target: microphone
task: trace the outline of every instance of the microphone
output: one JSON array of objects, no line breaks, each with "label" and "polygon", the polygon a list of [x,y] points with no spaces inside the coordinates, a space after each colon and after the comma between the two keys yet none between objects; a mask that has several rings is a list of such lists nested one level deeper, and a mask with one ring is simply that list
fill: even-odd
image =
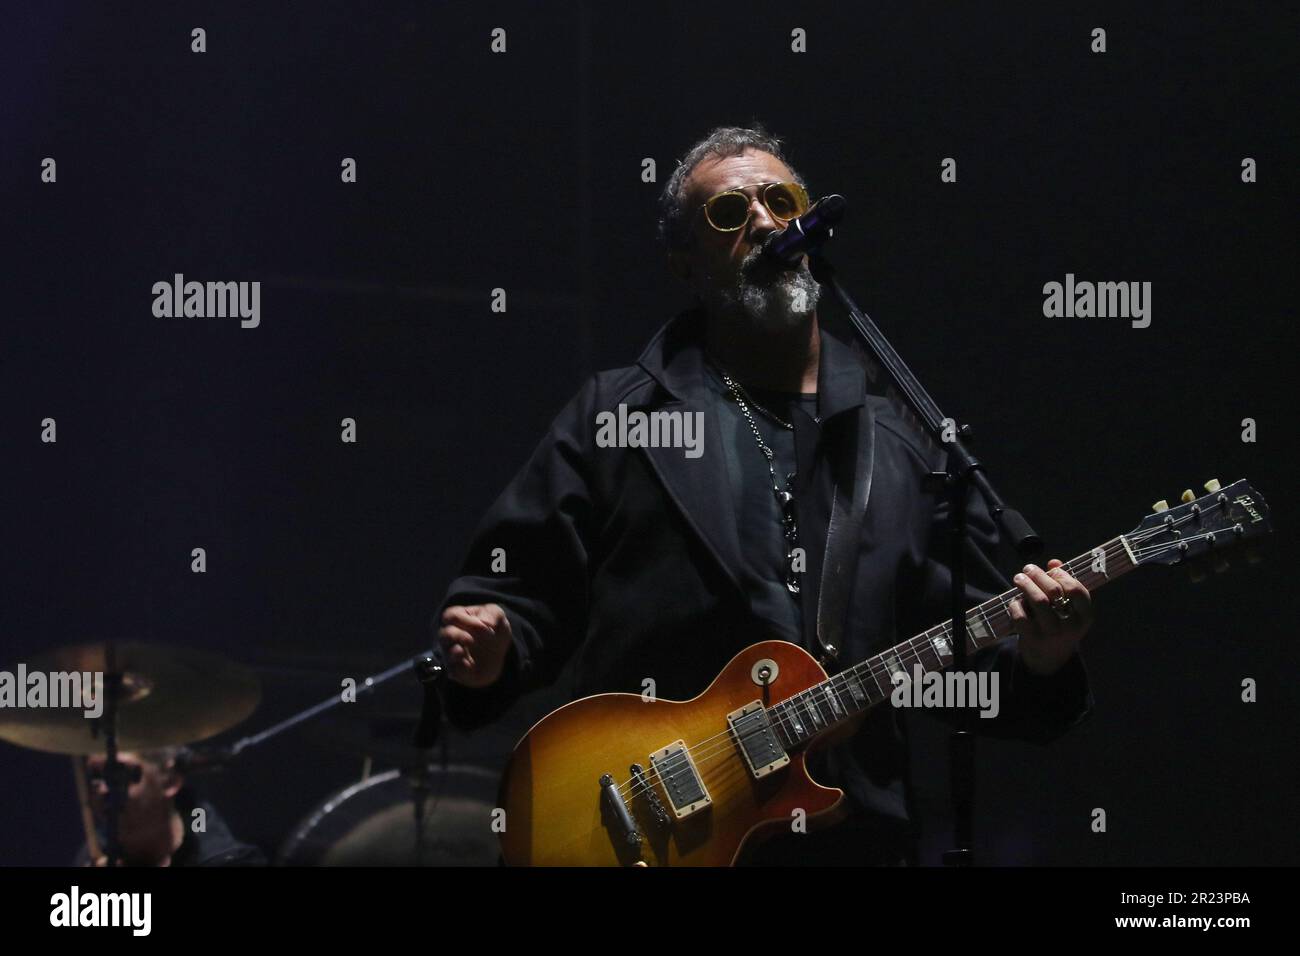
[{"label": "microphone", "polygon": [[815,250],[833,235],[833,228],[843,217],[847,204],[843,195],[831,194],[818,201],[803,215],[791,221],[784,230],[770,236],[762,248],[762,255],[770,261],[787,268],[795,267],[804,253]]}]

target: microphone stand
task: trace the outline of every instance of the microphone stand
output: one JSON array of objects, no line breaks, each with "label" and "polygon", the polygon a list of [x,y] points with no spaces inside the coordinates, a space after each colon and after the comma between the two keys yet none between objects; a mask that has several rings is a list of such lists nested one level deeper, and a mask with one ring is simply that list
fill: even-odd
[{"label": "microphone stand", "polygon": [[[816,248],[808,250],[810,269],[818,283],[831,288],[848,313],[851,324],[865,345],[873,384],[882,384],[905,403],[939,447],[946,447],[946,471],[929,473],[923,480],[925,491],[947,492],[950,509],[951,615],[953,634],[953,668],[960,673],[967,669],[967,627],[965,599],[965,546],[968,535],[966,517],[968,493],[972,487],[983,497],[1005,541],[1010,542],[1019,555],[1027,560],[1041,553],[1042,541],[1019,512],[1007,507],[987,478],[983,464],[969,451],[963,441],[972,439],[971,429],[946,418],[870,317],[857,306],[836,277],[833,267]],[[954,819],[953,848],[943,854],[945,866],[973,866],[973,812],[975,777],[974,728],[977,714],[969,707],[959,710],[957,728],[950,735],[950,770]],[[954,427],[945,437],[945,422]]]},{"label": "microphone stand", "polygon": [[[188,748],[183,763],[185,769],[206,769],[221,766],[231,761],[247,748],[257,746],[321,714],[341,706],[344,698],[338,693],[265,729],[225,746]],[[364,678],[356,689],[357,697],[373,692],[376,687],[406,672],[413,672],[428,694],[436,693],[436,688],[431,687],[441,676],[441,668],[433,662],[430,654],[426,653],[413,658],[409,658],[375,675]],[[420,749],[430,749],[438,737],[438,728],[436,721],[414,745]]]},{"label": "microphone stand", "polygon": [[[428,754],[441,735],[442,741],[441,751],[442,769],[446,772],[448,761],[447,739],[441,732],[445,718],[439,689],[447,678],[441,652],[427,652],[417,657],[413,665],[414,673],[424,689],[421,715],[412,743],[424,753]],[[423,761],[409,779],[412,789],[415,831],[414,866],[424,866],[426,815],[426,800],[432,791],[428,761]]]},{"label": "microphone stand", "polygon": [[[423,687],[424,697],[420,721],[414,735],[413,746],[421,752],[421,757],[414,768],[408,768],[415,827],[415,844],[413,848],[413,863],[419,866],[422,862],[425,825],[425,801],[431,790],[429,783],[429,754],[441,735],[443,716],[439,691],[446,674],[441,659],[436,653],[425,652],[412,659],[408,658],[378,674],[365,678],[357,688],[357,696],[371,692],[380,685],[404,673],[412,672]],[[206,769],[224,766],[248,748],[257,746],[300,724],[341,705],[342,695],[337,694],[281,721],[271,727],[226,746],[209,748],[191,748],[182,762],[187,769]],[[447,765],[446,741],[443,737],[442,761],[444,772]]]}]

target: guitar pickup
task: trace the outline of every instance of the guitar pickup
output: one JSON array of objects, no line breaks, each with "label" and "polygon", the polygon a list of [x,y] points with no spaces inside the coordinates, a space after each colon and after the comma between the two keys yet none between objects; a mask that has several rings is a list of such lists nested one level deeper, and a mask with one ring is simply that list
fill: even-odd
[{"label": "guitar pickup", "polygon": [[790,763],[790,758],[778,741],[767,712],[758,699],[726,716],[732,735],[754,778],[759,779]]},{"label": "guitar pickup", "polygon": [[675,817],[680,820],[707,808],[712,802],[695,765],[683,740],[679,740],[651,754],[650,762],[669,800]]}]

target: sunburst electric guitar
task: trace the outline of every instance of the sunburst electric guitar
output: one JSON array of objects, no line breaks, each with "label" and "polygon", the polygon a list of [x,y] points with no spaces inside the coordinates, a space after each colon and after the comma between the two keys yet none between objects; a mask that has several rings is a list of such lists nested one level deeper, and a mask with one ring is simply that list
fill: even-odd
[{"label": "sunburst electric guitar", "polygon": [[[557,710],[537,723],[516,746],[502,778],[500,804],[505,811],[501,845],[507,865],[598,865],[713,866],[734,864],[743,847],[777,828],[789,828],[796,811],[803,811],[808,827],[835,821],[842,813],[843,791],[816,784],[804,766],[809,750],[853,729],[865,711],[891,697],[891,675],[901,666],[939,670],[952,665],[951,625],[948,621],[830,677],[804,649],[784,641],[764,641],[737,654],[702,694],[688,701],[649,700],[637,694],[615,693],[582,698]],[[1193,576],[1207,564],[1223,570],[1223,549],[1269,533],[1269,511],[1262,497],[1243,479],[1223,488],[1213,480],[1199,499],[1189,490],[1175,508],[1161,501],[1135,529],[1069,561],[1064,567],[1091,591],[1142,565],[1192,562]],[[967,646],[973,651],[1012,636],[1008,605],[1021,592],[1012,589],[974,608],[967,615]]]}]

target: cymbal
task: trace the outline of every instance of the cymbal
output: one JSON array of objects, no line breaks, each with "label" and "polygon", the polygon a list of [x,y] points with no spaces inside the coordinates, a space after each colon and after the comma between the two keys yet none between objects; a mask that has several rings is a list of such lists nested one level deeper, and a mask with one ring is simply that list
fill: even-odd
[{"label": "cymbal", "polygon": [[[257,708],[261,694],[259,682],[254,672],[213,653],[186,648],[134,642],[115,643],[116,668],[124,676],[117,704],[117,746],[122,751],[140,751],[190,743],[211,737],[243,721]],[[85,717],[85,707],[8,707],[0,708],[0,738],[23,747],[54,753],[84,755],[103,753],[105,748],[101,721]],[[24,662],[26,672],[104,672],[106,644],[92,643],[59,648]]]}]

